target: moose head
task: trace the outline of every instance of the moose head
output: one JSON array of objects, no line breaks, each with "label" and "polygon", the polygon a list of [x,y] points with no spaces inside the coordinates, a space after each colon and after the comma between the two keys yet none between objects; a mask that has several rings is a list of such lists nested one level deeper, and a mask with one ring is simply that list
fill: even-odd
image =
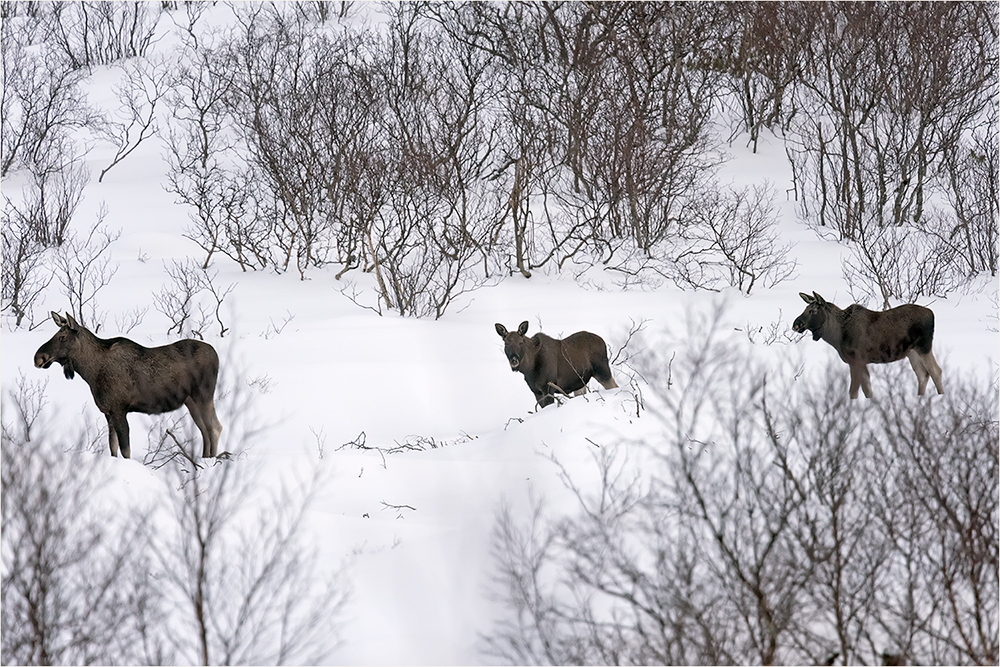
[{"label": "moose head", "polygon": [[81,327],[69,313],[64,317],[52,310],[52,319],[60,328],[57,332],[49,341],[39,348],[34,357],[34,364],[37,368],[48,369],[54,361],[63,366],[65,377],[72,380],[75,376],[75,368],[72,360],[79,345],[79,336]]},{"label": "moose head", "polygon": [[529,321],[524,321],[519,326],[516,331],[510,332],[500,323],[495,324],[497,333],[504,339],[504,352],[509,362],[511,370],[515,372],[518,371],[521,363],[525,358],[526,354],[530,354],[537,345],[532,340],[525,337],[529,326]]},{"label": "moose head", "polygon": [[794,320],[791,328],[798,333],[803,333],[807,330],[813,333],[814,340],[819,340],[824,326],[830,313],[829,304],[818,293],[814,292],[811,296],[805,293],[799,293],[801,297],[808,305],[801,315]]}]

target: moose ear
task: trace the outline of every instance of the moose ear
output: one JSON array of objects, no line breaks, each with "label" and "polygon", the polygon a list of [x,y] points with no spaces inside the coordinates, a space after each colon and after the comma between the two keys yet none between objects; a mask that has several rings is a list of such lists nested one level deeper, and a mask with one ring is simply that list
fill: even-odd
[{"label": "moose ear", "polygon": [[527,331],[529,326],[529,322],[527,321],[523,321],[518,328],[518,333],[522,335],[522,336],[526,334]]},{"label": "moose ear", "polygon": [[496,323],[495,326],[497,332],[500,337],[506,337],[508,332],[506,328],[500,323]]},{"label": "moose ear", "polygon": [[71,331],[75,332],[78,330],[79,326],[75,319],[67,312],[66,315],[66,325]]},{"label": "moose ear", "polygon": [[70,322],[54,311],[50,311],[52,318],[56,325],[60,327],[67,326]]},{"label": "moose ear", "polygon": [[815,300],[814,297],[811,296],[805,293],[799,293],[799,294],[802,299],[808,304],[812,304]]},{"label": "moose ear", "polygon": [[824,305],[826,302],[819,294],[814,291],[813,294],[815,301],[816,305]]}]

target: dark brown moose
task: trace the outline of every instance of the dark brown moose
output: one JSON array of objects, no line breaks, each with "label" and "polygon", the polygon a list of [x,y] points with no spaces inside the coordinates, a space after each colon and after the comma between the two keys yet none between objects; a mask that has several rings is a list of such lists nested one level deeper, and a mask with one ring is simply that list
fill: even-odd
[{"label": "dark brown moose", "polygon": [[538,333],[529,338],[525,337],[529,324],[526,320],[514,331],[510,332],[498,322],[495,326],[497,333],[504,339],[506,355],[512,371],[522,373],[528,386],[535,395],[537,404],[544,407],[554,402],[555,393],[566,395],[583,393],[590,378],[595,377],[606,390],[618,387],[611,374],[605,342],[601,337],[586,331],[577,332],[564,339],[554,339],[542,333]]},{"label": "dark brown moose", "polygon": [[943,394],[941,370],[932,352],[934,328],[934,313],[929,309],[915,304],[907,304],[881,312],[872,311],[856,304],[842,310],[813,291],[813,295],[800,293],[801,298],[808,304],[803,313],[793,321],[792,329],[797,332],[811,331],[815,340],[823,339],[837,350],[842,360],[850,366],[850,399],[858,398],[859,385],[868,399],[872,396],[868,363],[888,363],[907,358],[918,378],[918,395],[924,395],[928,378],[932,379],[939,394]]},{"label": "dark brown moose", "polygon": [[90,386],[96,405],[108,420],[111,455],[116,457],[120,448],[123,457],[130,458],[128,412],[159,414],[186,406],[203,437],[203,457],[215,457],[222,428],[215,413],[214,396],[219,366],[218,354],[211,345],[196,340],[186,339],[162,347],[146,348],[126,338],[101,339],[79,324],[68,313],[65,318],[52,311],[52,318],[61,329],[35,353],[34,363],[37,368],[49,368],[54,361],[60,363],[67,378],[72,379],[77,372]]}]

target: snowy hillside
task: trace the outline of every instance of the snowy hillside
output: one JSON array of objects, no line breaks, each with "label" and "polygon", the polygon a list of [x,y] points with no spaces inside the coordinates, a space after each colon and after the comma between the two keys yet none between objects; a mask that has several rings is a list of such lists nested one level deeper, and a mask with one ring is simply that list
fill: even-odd
[{"label": "snowy hillside", "polygon": [[[509,265],[453,299],[440,317],[405,317],[382,305],[375,273],[346,267],[333,256],[301,272],[293,265],[244,271],[237,262],[218,251],[210,260],[211,284],[224,296],[216,312],[207,290],[198,295],[202,325],[196,328],[221,356],[217,411],[224,426],[220,448],[232,459],[200,462],[205,466],[193,479],[190,464],[163,461],[172,434],[200,451],[200,441],[186,410],[155,416],[131,414],[132,459],[108,457],[106,424],[85,381],[64,379],[57,365],[42,371],[32,365],[34,352],[58,330],[47,313],[74,309],[66,287],[55,272],[21,323],[5,301],[1,359],[4,447],[35,447],[55,479],[73,479],[71,464],[102,483],[92,492],[94,507],[109,509],[127,524],[130,508],[145,512],[144,536],[182,552],[178,501],[225,488],[233,509],[213,565],[219,638],[232,628],[239,601],[223,598],[254,570],[254,550],[264,554],[272,525],[292,525],[297,496],[316,485],[289,543],[301,548],[301,561],[275,560],[276,568],[313,576],[292,596],[303,604],[333,580],[335,607],[305,643],[324,648],[319,656],[305,649],[286,657],[214,646],[210,662],[319,660],[324,664],[480,664],[534,659],[575,659],[564,634],[562,651],[539,647],[544,627],[523,633],[526,647],[500,650],[502,629],[539,620],[513,602],[509,579],[499,562],[513,542],[502,538],[503,525],[526,530],[539,500],[545,499],[540,533],[588,507],[628,506],[621,491],[680,502],[686,468],[675,442],[722,452],[725,443],[769,443],[765,412],[779,431],[773,442],[808,441],[806,396],[823,396],[852,425],[843,438],[879,442],[879,424],[894,410],[977,416],[971,395],[984,391],[992,409],[981,434],[996,459],[998,279],[987,270],[938,297],[923,294],[914,300],[935,311],[934,353],[944,370],[945,389],[969,388],[957,404],[934,394],[916,398],[916,379],[906,362],[871,366],[874,399],[846,402],[848,368],[827,343],[790,331],[805,305],[798,293],[815,291],[843,309],[859,294],[844,278],[856,256],[832,231],[807,222],[794,190],[812,187],[805,179],[796,184],[781,130],[763,130],[754,147],[746,131],[730,139],[733,109],[719,110],[706,132],[722,164],[712,174],[714,186],[728,191],[767,186],[776,240],[786,247],[789,272],[774,285],[763,280],[750,291],[719,281],[699,290],[674,278],[640,272],[623,288],[623,271],[570,259],[560,271],[555,261],[532,271],[529,279]],[[94,262],[105,262],[106,283],[81,307],[99,337],[124,336],[155,347],[193,333],[197,307],[186,326],[178,327],[163,311],[163,296],[178,291],[171,271],[186,262],[199,268],[207,253],[192,239],[193,209],[171,190],[170,134],[185,129],[164,98],[157,110],[157,129],[98,182],[97,177],[113,161],[118,148],[101,134],[78,128],[83,170],[90,176],[68,228],[78,241],[94,229],[111,235]],[[522,375],[510,371],[495,322],[512,329],[527,319],[530,335],[541,331],[556,338],[587,329],[606,340],[619,389],[605,390],[590,382],[590,392],[538,411]],[[187,35],[183,7],[162,12],[146,58],[168,63],[189,59],[190,34],[198,34],[203,49],[221,36],[208,27],[237,25],[234,9],[227,4],[213,5]],[[659,553],[642,539],[658,524],[671,547],[714,544],[710,531],[685,533],[683,515],[662,506],[622,525],[623,553],[654,573]],[[808,645],[778,647],[778,661],[798,661],[844,645],[818,600],[803,594],[815,629]],[[119,64],[92,66],[79,82],[88,104],[112,115],[121,108]],[[181,663],[202,661],[194,641],[197,624],[185,612],[162,620],[161,657]],[[171,570],[162,553],[148,552],[131,563],[168,602],[183,607],[184,585],[168,583]],[[853,660],[871,660],[890,648],[897,629],[859,619]],[[323,29],[331,35],[377,27],[391,19],[364,2]],[[8,205],[21,206],[30,197],[31,173],[13,167],[3,178],[6,226]],[[5,488],[4,582],[10,573],[17,501]],[[544,570],[554,600],[568,604],[582,591],[556,570]],[[30,446],[20,414],[30,392],[45,392]],[[691,653],[640,657],[621,649],[621,661],[691,660]],[[15,590],[4,587],[5,643]],[[855,469],[892,478],[864,455]],[[702,410],[684,402],[730,392],[731,400],[708,401]],[[261,616],[265,644],[282,616]],[[248,606],[261,610],[282,595],[248,598]],[[579,661],[609,660],[613,654],[580,650]],[[917,638],[912,655],[942,657]],[[621,597],[593,604],[610,618]],[[43,254],[47,266],[59,267],[58,248]],[[554,633],[568,621],[557,613],[548,618]],[[762,654],[736,655],[737,662],[760,663]],[[149,645],[122,661],[149,659]],[[704,590],[704,611],[720,603]],[[880,297],[862,304],[879,311]]]}]

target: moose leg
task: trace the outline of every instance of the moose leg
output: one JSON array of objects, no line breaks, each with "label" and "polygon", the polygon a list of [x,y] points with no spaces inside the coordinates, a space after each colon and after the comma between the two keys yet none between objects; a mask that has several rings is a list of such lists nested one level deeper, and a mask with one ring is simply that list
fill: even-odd
[{"label": "moose leg", "polygon": [[213,434],[206,419],[204,406],[190,397],[185,401],[185,405],[188,409],[195,423],[203,438],[203,459],[212,456],[212,438]]},{"label": "moose leg", "polygon": [[111,415],[106,415],[108,424],[109,440],[110,449],[112,457],[118,457],[119,445],[118,436],[115,428],[112,423]]},{"label": "moose leg", "polygon": [[849,364],[851,378],[850,389],[850,399],[858,399],[859,387],[864,391],[866,398],[871,398],[872,394],[870,382],[870,375],[866,364],[859,362],[854,362]]},{"label": "moose leg", "polygon": [[849,366],[850,370],[850,384],[849,393],[850,399],[857,399],[861,382],[861,377],[859,368],[854,363]]},{"label": "moose leg", "polygon": [[926,387],[929,376],[929,372],[924,359],[915,349],[911,349],[906,354],[911,366],[918,378],[918,395],[923,396],[925,393]]},{"label": "moose leg", "polygon": [[870,381],[870,374],[867,365],[861,365],[861,386],[866,398],[872,398],[872,391]]},{"label": "moose leg", "polygon": [[554,396],[550,393],[534,392],[536,397],[536,404],[539,408],[543,408],[555,402]]},{"label": "moose leg", "polygon": [[925,367],[930,375],[939,394],[943,394],[942,371],[931,350],[926,355],[922,355],[921,359]]},{"label": "moose leg", "polygon": [[218,445],[223,427],[216,414],[213,400],[209,400],[205,409],[205,415],[206,425],[212,433],[212,443],[210,456],[215,457],[218,455]]},{"label": "moose leg", "polygon": [[[123,458],[130,458],[130,450],[129,429],[126,412],[115,414],[108,415],[109,429],[109,433],[114,432],[116,437],[111,441],[112,455],[116,455],[116,444]],[[109,435],[109,440],[113,437]]]}]

